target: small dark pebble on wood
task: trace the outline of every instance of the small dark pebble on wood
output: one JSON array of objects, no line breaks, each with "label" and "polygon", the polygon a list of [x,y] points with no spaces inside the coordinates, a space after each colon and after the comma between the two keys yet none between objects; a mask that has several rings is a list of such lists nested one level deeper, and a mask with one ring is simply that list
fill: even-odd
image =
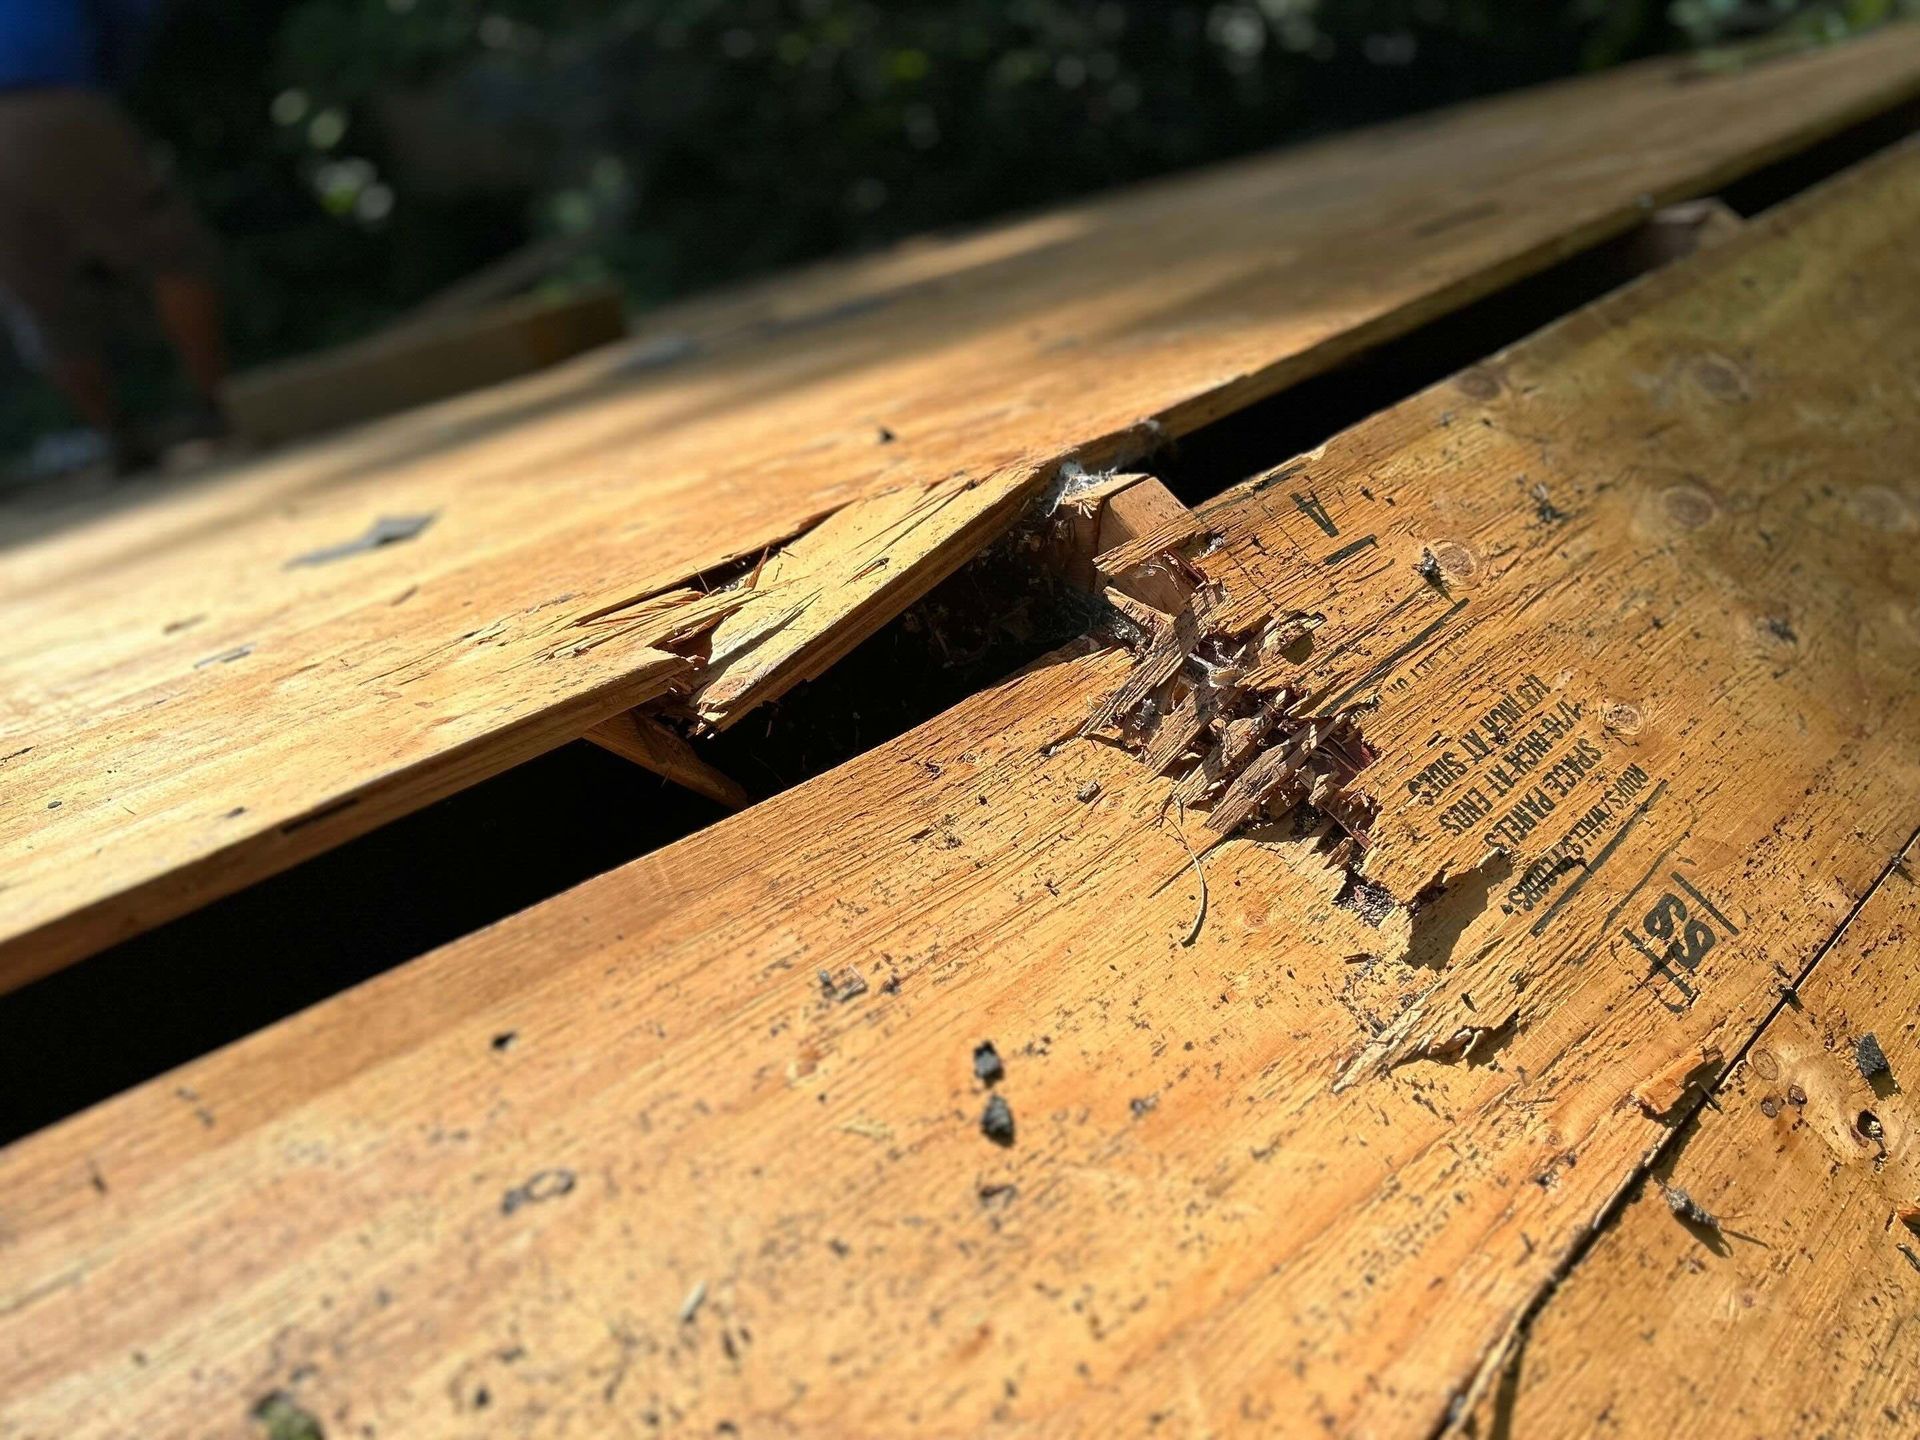
[{"label": "small dark pebble on wood", "polygon": [[837,979],[826,969],[818,971],[818,980],[823,995],[831,1002],[845,1003],[867,993],[869,988],[866,978],[856,969],[849,966],[844,975]]},{"label": "small dark pebble on wood", "polygon": [[983,1112],[980,1124],[982,1132],[988,1139],[999,1145],[1009,1147],[1015,1142],[1015,1125],[1011,1108],[1003,1097],[996,1094],[989,1099]]},{"label": "small dark pebble on wood", "polygon": [[313,1415],[302,1408],[285,1391],[275,1391],[258,1401],[251,1411],[252,1418],[261,1428],[267,1440],[324,1440],[324,1432],[319,1422]]},{"label": "small dark pebble on wood", "polygon": [[1888,1075],[1890,1071],[1889,1062],[1875,1034],[1869,1031],[1857,1039],[1855,1047],[1856,1062],[1861,1075],[1869,1080]]},{"label": "small dark pebble on wood", "polygon": [[1666,1203],[1673,1214],[1684,1221],[1717,1232],[1720,1228],[1718,1219],[1703,1207],[1684,1190],[1677,1187],[1663,1187]]},{"label": "small dark pebble on wood", "polygon": [[1004,1065],[992,1041],[983,1041],[973,1050],[973,1068],[976,1078],[990,1088],[1005,1077]]}]

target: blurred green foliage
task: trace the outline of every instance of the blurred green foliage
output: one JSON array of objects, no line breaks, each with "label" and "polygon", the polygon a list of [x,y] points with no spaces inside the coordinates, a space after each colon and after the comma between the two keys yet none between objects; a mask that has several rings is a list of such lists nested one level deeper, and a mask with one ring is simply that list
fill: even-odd
[{"label": "blurred green foliage", "polygon": [[571,277],[615,276],[641,305],[818,255],[876,244],[1275,144],[1690,44],[1707,45],[1788,23],[1824,36],[1878,22],[1905,0],[1212,0],[247,0],[177,0],[131,103],[225,242],[235,355],[248,364],[362,334],[492,259],[546,235],[582,235]]}]

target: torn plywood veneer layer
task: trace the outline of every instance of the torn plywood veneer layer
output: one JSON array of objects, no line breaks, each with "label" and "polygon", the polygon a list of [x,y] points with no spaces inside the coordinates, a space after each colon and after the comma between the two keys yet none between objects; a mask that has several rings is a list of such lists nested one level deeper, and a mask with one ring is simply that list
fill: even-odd
[{"label": "torn plywood veneer layer", "polygon": [[[1920,824],[1920,562],[1913,553],[1920,156],[1910,152],[1856,174],[1210,506],[1192,562],[1231,616],[1324,616],[1282,682],[1310,713],[1360,711],[1373,757],[1348,785],[1378,802],[1356,877],[1298,812],[1216,835],[1129,748],[1071,737],[1135,671],[1115,650],[1059,658],[820,778],[0,1154],[0,1432],[102,1436],[200,1427],[282,1392],[329,1427],[426,1437],[511,1425],[532,1436],[593,1432],[631,1414],[697,1433],[1316,1433],[1427,1436],[1468,1407],[1518,1323],[1677,1123],[1634,1098],[1741,1049],[1825,942]],[[987,1039],[1002,1062],[990,1135],[974,1052]]]},{"label": "torn plywood veneer layer", "polygon": [[[687,675],[609,615],[763,556],[779,580],[714,637],[716,661],[693,708],[716,725],[811,672],[960,561],[1071,453],[1109,460],[1117,446],[1184,431],[1632,224],[1653,204],[1702,190],[1903,98],[1920,85],[1920,33],[1897,27],[1862,43],[1722,78],[1685,80],[1669,61],[1355,135],[1072,208],[968,244],[956,268],[908,269],[863,300],[704,354],[654,341],[202,481],[27,544],[15,518],[0,594],[8,723],[0,836],[0,985],[13,985],[224,892],[605,719],[615,695],[634,702]],[[435,517],[413,538],[303,566],[393,515]]]},{"label": "torn plywood veneer layer", "polygon": [[1740,1434],[1903,1436],[1920,1431],[1920,1334],[1911,1323],[1920,1294],[1920,1166],[1911,1090],[1920,1070],[1913,1018],[1920,1005],[1920,888],[1902,864],[1868,900],[1801,987],[1783,992],[1777,1010],[1717,1092],[1674,1139],[1646,1182],[1541,1309],[1464,1431],[1481,1438],[1675,1434],[1676,1422],[1698,1415],[1701,1429]]}]

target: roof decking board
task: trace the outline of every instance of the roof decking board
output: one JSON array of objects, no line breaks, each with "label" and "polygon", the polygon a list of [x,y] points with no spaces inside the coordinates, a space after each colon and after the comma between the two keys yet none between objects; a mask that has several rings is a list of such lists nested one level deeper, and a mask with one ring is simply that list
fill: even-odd
[{"label": "roof decking board", "polygon": [[[1899,27],[1852,46],[1702,80],[1664,62],[1345,137],[1025,221],[999,249],[991,233],[968,243],[983,263],[942,276],[937,256],[886,303],[751,333],[716,319],[713,355],[630,374],[610,355],[255,465],[8,552],[0,615],[12,642],[0,678],[7,714],[5,785],[18,800],[0,818],[0,984],[14,985],[241,885],[599,723],[619,700],[641,700],[689,677],[635,633],[582,655],[566,644],[583,618],[804,534],[847,505],[960,484],[950,542],[912,552],[862,584],[754,600],[800,615],[727,676],[737,709],[810,672],[956,565],[1066,454],[1110,451],[1130,436],[1180,432],[1633,223],[1647,204],[1698,192],[1910,95],[1920,86],[1920,32]],[[285,569],[287,560],[349,540],[391,514],[435,517],[420,537],[331,565]]]}]

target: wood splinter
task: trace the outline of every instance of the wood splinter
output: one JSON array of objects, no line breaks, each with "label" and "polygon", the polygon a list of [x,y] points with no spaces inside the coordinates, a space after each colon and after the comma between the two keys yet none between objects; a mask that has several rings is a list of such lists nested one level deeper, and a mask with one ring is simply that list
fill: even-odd
[{"label": "wood splinter", "polygon": [[731,809],[745,809],[751,798],[740,784],[702,758],[685,738],[651,715],[634,710],[614,717],[589,730],[583,738],[664,778]]}]

